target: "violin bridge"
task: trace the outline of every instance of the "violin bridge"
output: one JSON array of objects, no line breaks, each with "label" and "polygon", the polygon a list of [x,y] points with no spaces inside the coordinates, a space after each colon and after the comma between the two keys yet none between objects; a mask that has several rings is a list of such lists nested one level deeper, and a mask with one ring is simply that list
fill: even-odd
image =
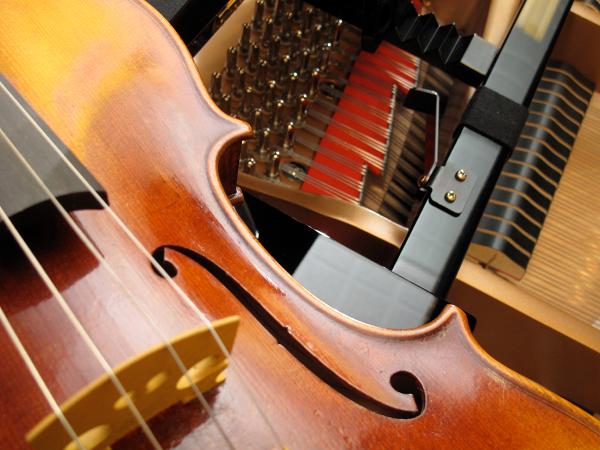
[{"label": "violin bridge", "polygon": [[[190,379],[203,393],[222,383],[226,377],[225,372],[228,362],[208,328],[200,327],[175,337],[170,343],[187,369],[188,378],[183,374],[165,344],[157,345],[114,368],[114,373],[128,392],[128,396],[146,421],[179,402],[185,403],[196,398]],[[130,409],[128,399],[119,394],[110,377],[105,373],[62,404],[61,410],[87,450],[106,449],[139,426]],[[52,413],[39,422],[25,437],[33,449],[48,450],[75,450],[79,448],[76,442],[72,440],[56,415]],[[213,326],[227,349],[231,351],[240,319],[235,315],[213,322]]]}]

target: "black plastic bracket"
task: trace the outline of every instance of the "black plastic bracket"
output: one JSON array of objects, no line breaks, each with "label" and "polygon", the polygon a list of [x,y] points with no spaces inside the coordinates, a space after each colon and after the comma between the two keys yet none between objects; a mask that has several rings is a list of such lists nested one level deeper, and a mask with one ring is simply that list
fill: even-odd
[{"label": "black plastic bracket", "polygon": [[431,191],[430,198],[431,203],[443,210],[453,215],[457,216],[462,213],[477,183],[477,175],[473,172],[469,173],[465,170],[449,162],[445,165],[440,167],[434,172],[429,185]]}]

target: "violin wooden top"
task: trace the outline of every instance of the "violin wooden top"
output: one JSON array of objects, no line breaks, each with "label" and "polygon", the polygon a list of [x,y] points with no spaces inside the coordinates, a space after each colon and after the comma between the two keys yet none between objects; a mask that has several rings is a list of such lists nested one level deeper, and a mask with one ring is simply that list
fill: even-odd
[{"label": "violin wooden top", "polygon": [[[599,448],[600,428],[597,421],[558,397],[496,363],[484,353],[470,335],[463,312],[450,306],[433,322],[415,330],[387,330],[364,325],[333,311],[298,285],[255,241],[233,210],[219,178],[219,158],[235,158],[235,143],[249,131],[248,126],[221,113],[210,101],[187,52],[163,19],[138,0],[76,0],[38,1],[4,0],[0,5],[3,26],[0,30],[0,63],[5,76],[106,189],[113,209],[149,252],[164,247],[167,259],[177,268],[176,282],[211,319],[237,314],[242,320],[232,355],[234,366],[225,383],[208,395],[213,410],[236,448],[372,448]],[[61,219],[52,217],[26,235],[29,244],[112,366],[158,342],[157,336],[124,292]],[[0,303],[59,403],[101,374],[102,370],[19,250],[3,243],[0,259]],[[199,319],[150,266],[106,210],[74,211],[72,215],[166,335],[172,336],[199,324]],[[5,332],[0,332],[3,362],[0,366],[0,440],[5,448],[27,448],[23,435],[50,410]],[[226,443],[197,401],[174,407],[149,424],[166,448],[222,448]],[[247,394],[249,389],[281,439],[278,443]],[[144,448],[144,436],[136,434],[114,448]],[[402,391],[415,392],[423,401],[417,418],[413,398]],[[223,184],[230,193],[235,179],[222,169]]]}]

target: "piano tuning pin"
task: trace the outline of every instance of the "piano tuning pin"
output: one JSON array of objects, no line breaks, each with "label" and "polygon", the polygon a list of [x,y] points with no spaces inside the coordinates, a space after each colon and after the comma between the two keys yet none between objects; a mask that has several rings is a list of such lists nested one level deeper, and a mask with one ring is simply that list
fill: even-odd
[{"label": "piano tuning pin", "polygon": [[302,17],[302,21],[301,30],[302,30],[304,34],[310,34],[314,19],[314,9],[311,7],[309,7],[303,12]]},{"label": "piano tuning pin", "polygon": [[228,93],[222,97],[220,102],[219,105],[221,109],[224,113],[229,114],[231,113],[231,97]]},{"label": "piano tuning pin", "polygon": [[244,161],[243,166],[243,171],[248,174],[252,175],[255,173],[256,165],[256,160],[253,158],[249,158]]},{"label": "piano tuning pin", "polygon": [[330,59],[332,48],[332,44],[329,42],[324,44],[321,48],[320,59],[318,65],[318,66],[322,72],[325,72],[330,61]]},{"label": "piano tuning pin", "polygon": [[300,56],[299,72],[301,77],[306,77],[309,72],[311,59],[311,55],[310,51],[305,49],[306,50],[303,50]]},{"label": "piano tuning pin", "polygon": [[264,91],[266,83],[268,65],[266,60],[261,60],[258,65],[254,82],[254,88],[257,93],[261,93]]},{"label": "piano tuning pin", "polygon": [[252,87],[247,87],[245,90],[244,95],[242,99],[242,105],[240,113],[241,117],[247,120],[249,119],[253,108],[254,100],[254,92]]},{"label": "piano tuning pin", "polygon": [[283,1],[282,0],[278,0],[276,4],[274,14],[273,12],[274,24],[276,27],[280,27],[282,24],[283,18],[285,11],[285,6]]},{"label": "piano tuning pin", "polygon": [[250,46],[251,30],[251,26],[249,23],[245,23],[242,28],[242,33],[239,44],[239,54],[243,56],[243,57],[247,56]]},{"label": "piano tuning pin", "polygon": [[274,9],[276,2],[276,0],[265,0],[265,9],[270,12]]},{"label": "piano tuning pin", "polygon": [[267,90],[265,100],[265,105],[267,109],[271,109],[275,103],[275,102],[277,98],[277,84],[275,80],[269,80],[267,84]]},{"label": "piano tuning pin", "polygon": [[282,42],[289,42],[291,38],[292,34],[292,21],[293,23],[292,13],[290,12],[285,14],[282,21],[281,30],[280,35]]},{"label": "piano tuning pin", "polygon": [[261,131],[261,132],[257,133],[257,145],[256,149],[258,160],[266,160],[268,153],[269,140],[271,131],[267,127]]},{"label": "piano tuning pin", "polygon": [[231,79],[237,74],[237,47],[229,47],[227,51],[226,60],[226,76]]},{"label": "piano tuning pin", "polygon": [[281,85],[283,85],[288,81],[288,77],[290,73],[291,58],[290,55],[284,55],[281,59],[281,63],[279,69],[279,73],[278,80]]},{"label": "piano tuning pin", "polygon": [[236,79],[232,91],[232,95],[236,98],[240,98],[243,96],[245,88],[246,72],[244,68],[238,69]]},{"label": "piano tuning pin", "polygon": [[274,22],[272,18],[270,18],[266,20],[264,29],[262,34],[261,45],[264,48],[268,48],[273,37],[273,32]]},{"label": "piano tuning pin", "polygon": [[331,41],[332,41],[334,45],[337,45],[341,37],[341,35],[343,28],[343,21],[340,19],[335,19],[332,26],[333,30],[332,36],[331,37]]},{"label": "piano tuning pin", "polygon": [[276,178],[279,176],[281,160],[280,152],[276,151],[271,154],[269,158],[269,162],[266,175],[271,178]]},{"label": "piano tuning pin", "polygon": [[265,4],[264,0],[257,0],[255,6],[255,10],[252,23],[252,27],[256,30],[260,30],[262,28],[263,22],[264,12],[265,8]]},{"label": "piano tuning pin", "polygon": [[308,94],[311,99],[313,99],[317,96],[318,92],[318,88],[321,76],[321,72],[319,68],[317,67],[312,70],[309,88],[309,94]]},{"label": "piano tuning pin", "polygon": [[306,94],[301,94],[299,98],[298,104],[296,112],[296,124],[303,124],[308,112],[308,109],[310,102]]},{"label": "piano tuning pin", "polygon": [[271,123],[271,127],[274,132],[276,132],[280,130],[282,126],[283,122],[283,118],[285,110],[285,102],[281,99],[276,101]]},{"label": "piano tuning pin", "polygon": [[221,86],[222,86],[221,82],[222,78],[221,73],[217,72],[213,72],[211,77],[210,92],[212,98],[216,103],[220,99],[222,95],[221,90]]},{"label": "piano tuning pin", "polygon": [[284,154],[290,154],[293,150],[294,145],[296,128],[294,122],[288,122],[285,133],[282,148]]},{"label": "piano tuning pin", "polygon": [[323,28],[321,24],[316,24],[312,29],[310,32],[310,37],[309,48],[314,52],[318,49],[321,38],[322,32],[322,28]]},{"label": "piano tuning pin", "polygon": [[241,162],[245,161],[248,157],[248,144],[247,140],[242,140],[240,150],[240,162]]},{"label": "piano tuning pin", "polygon": [[294,106],[297,99],[296,98],[298,94],[299,86],[299,75],[295,72],[290,74],[289,79],[289,85],[287,91],[286,99],[286,103],[290,106]]},{"label": "piano tuning pin", "polygon": [[301,21],[302,17],[303,1],[301,0],[293,0],[292,11],[292,17],[295,23]]},{"label": "piano tuning pin", "polygon": [[260,47],[256,44],[252,44],[248,57],[246,70],[250,73],[255,73],[257,69],[260,57]]},{"label": "piano tuning pin", "polygon": [[252,120],[252,125],[255,133],[262,130],[263,128],[263,115],[262,110],[261,108],[257,108],[254,112]]},{"label": "piano tuning pin", "polygon": [[281,40],[280,40],[279,36],[276,36],[271,40],[268,55],[268,61],[271,66],[273,66],[277,65],[280,47]]},{"label": "piano tuning pin", "polygon": [[299,30],[298,30],[293,33],[291,43],[292,55],[297,56],[300,52],[302,48],[303,33]]}]

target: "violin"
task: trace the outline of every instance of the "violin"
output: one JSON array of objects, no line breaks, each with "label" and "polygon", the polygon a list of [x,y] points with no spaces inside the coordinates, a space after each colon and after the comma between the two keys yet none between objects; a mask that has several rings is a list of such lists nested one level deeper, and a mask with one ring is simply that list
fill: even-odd
[{"label": "violin", "polygon": [[202,448],[599,448],[600,428],[598,421],[557,396],[495,362],[473,340],[464,313],[450,305],[433,322],[413,330],[389,330],[362,324],[333,310],[306,291],[267,254],[234,211],[232,202],[241,200],[234,181],[240,140],[250,132],[248,125],[225,115],[211,102],[186,49],[162,17],[140,0],[30,0],[5,0],[0,4],[2,88],[2,178],[11,180],[0,196],[0,218],[4,232],[0,254],[0,346],[4,360],[0,367],[0,442],[7,449]]}]

